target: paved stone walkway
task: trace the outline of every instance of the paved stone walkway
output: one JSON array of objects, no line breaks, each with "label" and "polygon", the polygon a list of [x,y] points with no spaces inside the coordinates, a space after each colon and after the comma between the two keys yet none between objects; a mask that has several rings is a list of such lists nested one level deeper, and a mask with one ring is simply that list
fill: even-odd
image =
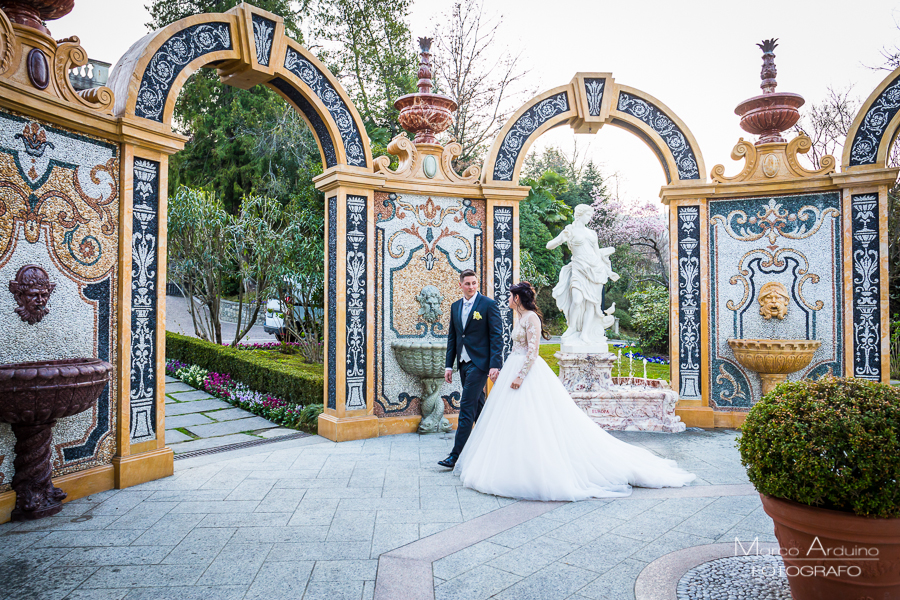
[{"label": "paved stone walkway", "polygon": [[[636,576],[653,560],[674,550],[742,538],[774,541],[772,525],[739,464],[734,431],[710,430],[679,434],[615,433],[621,438],[674,459],[700,477],[695,486],[674,490],[635,490],[631,498],[560,504],[527,503],[486,495],[459,486],[459,479],[435,463],[451,449],[452,436],[410,434],[337,444],[316,436],[177,461],[175,476],[123,490],[113,490],[67,503],[62,514],[37,522],[0,524],[0,598],[95,599],[288,599],[316,600],[425,598],[474,600],[491,597],[510,599],[632,599]],[[403,567],[404,551],[425,580],[403,579],[401,595],[376,594],[376,575],[392,564]],[[423,563],[428,554],[444,558]]]},{"label": "paved stone walkway", "polygon": [[166,444],[177,454],[220,447],[238,443],[296,433],[293,429],[285,428],[212,396],[174,378],[166,376]]}]

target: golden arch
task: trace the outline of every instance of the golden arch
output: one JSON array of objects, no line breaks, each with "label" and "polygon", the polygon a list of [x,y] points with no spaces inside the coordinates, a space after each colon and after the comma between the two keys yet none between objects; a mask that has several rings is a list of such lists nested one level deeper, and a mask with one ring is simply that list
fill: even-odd
[{"label": "golden arch", "polygon": [[878,168],[886,167],[891,147],[900,127],[900,67],[885,78],[873,91],[863,104],[854,119],[848,132],[843,149],[842,158],[842,171],[861,167]]},{"label": "golden arch", "polygon": [[246,89],[262,84],[274,89],[302,115],[316,138],[325,168],[339,165],[368,172],[372,171],[373,163],[367,135],[358,112],[344,89],[328,69],[301,45],[285,35],[283,19],[277,15],[243,3],[225,13],[202,14],[185,18],[146,36],[134,44],[119,61],[110,76],[109,85],[115,95],[114,115],[118,117],[137,117],[158,123],[168,132],[178,94],[187,79],[197,70],[206,66],[215,67],[223,82]]},{"label": "golden arch", "polygon": [[669,184],[687,180],[705,182],[705,164],[696,140],[684,122],[659,100],[637,89],[617,84],[610,73],[577,73],[570,83],[547,91],[526,103],[509,119],[495,140],[485,164],[483,183],[518,182],[522,163],[532,143],[549,129],[567,122],[577,133],[596,133],[601,126],[608,123],[630,131],[644,141],[658,157]]}]

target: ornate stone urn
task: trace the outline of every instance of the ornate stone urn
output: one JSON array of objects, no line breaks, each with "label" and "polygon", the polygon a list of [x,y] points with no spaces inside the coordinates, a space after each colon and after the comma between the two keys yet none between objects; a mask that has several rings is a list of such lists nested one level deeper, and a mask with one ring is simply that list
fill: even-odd
[{"label": "ornate stone urn", "polygon": [[803,369],[810,363],[815,352],[822,343],[817,340],[795,340],[729,339],[728,343],[739,363],[746,368],[758,373],[762,383],[762,395],[765,395],[786,379],[787,375]]},{"label": "ornate stone urn", "polygon": [[417,74],[419,78],[417,85],[419,93],[409,94],[401,97],[393,104],[400,112],[398,120],[405,130],[415,134],[414,144],[436,144],[435,134],[445,131],[449,126],[452,119],[452,113],[459,107],[454,100],[446,96],[431,93],[432,87],[431,53],[430,49],[433,39],[428,37],[418,39],[420,46],[420,66]]},{"label": "ornate stone urn", "polygon": [[446,351],[446,342],[411,340],[396,340],[391,345],[398,363],[404,371],[419,378],[423,386],[422,417],[418,430],[420,434],[443,432],[451,432],[452,426],[444,415],[444,404],[440,394],[444,380]]},{"label": "ornate stone urn", "polygon": [[799,119],[799,109],[805,102],[802,96],[793,93],[775,92],[777,71],[774,61],[774,49],[777,45],[777,39],[769,39],[757,45],[763,52],[763,65],[761,74],[763,94],[743,101],[735,108],[735,114],[741,117],[740,125],[747,132],[760,136],[755,145],[777,142],[782,143],[787,141],[779,134],[795,125]]},{"label": "ornate stone urn", "polygon": [[0,365],[0,422],[10,423],[16,439],[15,450],[13,489],[16,493],[16,506],[11,515],[11,521],[34,520],[58,513],[66,496],[64,491],[53,486],[51,479],[51,430],[58,419],[74,415],[91,407],[109,381],[113,367],[110,363],[94,358],[78,358],[62,360]]},{"label": "ornate stone urn", "polygon": [[43,22],[60,18],[72,11],[75,0],[0,0],[0,8],[4,11],[11,22],[31,27],[50,35],[49,30],[44,26]]}]

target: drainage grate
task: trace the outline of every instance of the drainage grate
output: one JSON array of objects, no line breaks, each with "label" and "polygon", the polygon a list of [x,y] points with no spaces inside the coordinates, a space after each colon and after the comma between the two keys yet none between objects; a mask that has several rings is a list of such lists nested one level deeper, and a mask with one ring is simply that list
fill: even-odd
[{"label": "drainage grate", "polygon": [[303,432],[298,432],[270,438],[243,442],[212,448],[181,453],[174,456],[174,460],[179,460],[224,452],[258,446],[271,443],[308,437],[313,434]]}]

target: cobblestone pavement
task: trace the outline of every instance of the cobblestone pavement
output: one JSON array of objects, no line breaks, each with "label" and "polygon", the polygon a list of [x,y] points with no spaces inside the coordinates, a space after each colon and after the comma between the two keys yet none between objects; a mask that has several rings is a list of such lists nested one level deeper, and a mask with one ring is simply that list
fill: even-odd
[{"label": "cobblestone pavement", "polygon": [[285,428],[212,396],[176,379],[166,376],[166,443],[177,454],[214,448],[288,434],[295,433],[292,429]]},{"label": "cobblestone pavement", "polygon": [[[167,598],[358,600],[374,598],[380,556],[440,532],[443,537],[465,527],[460,524],[505,507],[506,511],[527,505],[460,487],[458,478],[435,463],[451,449],[452,436],[408,434],[336,444],[316,436],[177,461],[175,476],[122,490],[112,490],[67,503],[62,514],[35,522],[0,524],[0,598],[106,599]],[[434,596],[439,600],[488,598],[552,600],[556,598],[626,599],[633,597],[634,582],[642,568],[658,557],[677,549],[740,537],[774,541],[771,522],[747,485],[734,488],[743,495],[701,497],[735,484],[748,484],[734,447],[735,431],[716,430],[679,434],[615,433],[619,437],[674,459],[700,477],[695,486],[678,490],[636,490],[631,498],[568,503],[519,524],[431,563]]]}]

